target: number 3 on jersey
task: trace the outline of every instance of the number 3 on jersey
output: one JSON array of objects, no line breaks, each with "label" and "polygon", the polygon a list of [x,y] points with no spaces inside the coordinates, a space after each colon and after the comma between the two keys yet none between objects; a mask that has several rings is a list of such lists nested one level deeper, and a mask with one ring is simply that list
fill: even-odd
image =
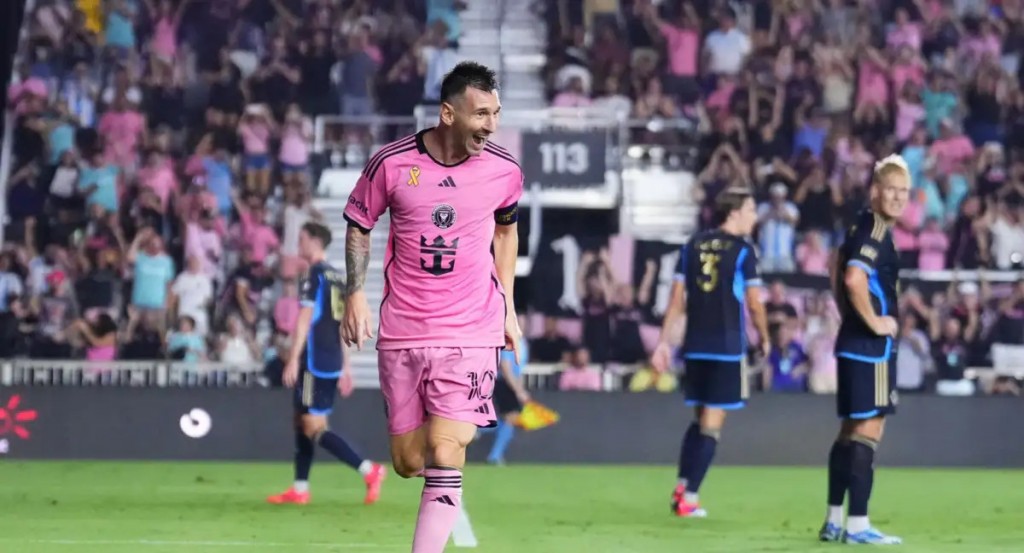
[{"label": "number 3 on jersey", "polygon": [[717,286],[719,279],[718,265],[720,258],[719,254],[704,252],[700,252],[701,273],[705,278],[697,284],[703,292],[712,292]]},{"label": "number 3 on jersey", "polygon": [[334,320],[339,321],[344,320],[345,302],[341,289],[337,286],[331,286],[331,309]]}]

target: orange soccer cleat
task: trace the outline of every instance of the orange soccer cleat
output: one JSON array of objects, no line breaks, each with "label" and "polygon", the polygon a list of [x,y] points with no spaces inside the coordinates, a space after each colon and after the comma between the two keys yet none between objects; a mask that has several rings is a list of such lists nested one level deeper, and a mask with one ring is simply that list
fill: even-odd
[{"label": "orange soccer cleat", "polygon": [[374,463],[372,469],[364,477],[367,489],[364,504],[369,505],[375,503],[379,498],[382,484],[386,477],[387,472],[384,466]]},{"label": "orange soccer cleat", "polygon": [[291,488],[280,494],[269,496],[266,501],[271,504],[294,504],[305,505],[310,501],[311,497],[310,492],[297,492],[294,488]]}]

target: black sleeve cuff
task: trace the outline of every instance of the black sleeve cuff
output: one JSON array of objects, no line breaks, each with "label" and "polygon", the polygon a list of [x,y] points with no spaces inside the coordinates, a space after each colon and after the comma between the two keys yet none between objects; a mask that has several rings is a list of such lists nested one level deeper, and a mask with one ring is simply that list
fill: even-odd
[{"label": "black sleeve cuff", "polygon": [[363,234],[368,234],[371,230],[364,227],[346,214],[345,213],[344,218],[350,227],[353,227],[357,229]]}]

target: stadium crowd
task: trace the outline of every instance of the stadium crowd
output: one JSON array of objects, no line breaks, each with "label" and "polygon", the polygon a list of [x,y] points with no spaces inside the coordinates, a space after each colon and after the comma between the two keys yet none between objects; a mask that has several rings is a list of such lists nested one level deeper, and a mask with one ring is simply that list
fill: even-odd
[{"label": "stadium crowd", "polygon": [[1024,92],[1021,87],[1024,17],[1020,2],[913,0],[756,0],[749,2],[623,0],[619,2],[549,2],[552,37],[548,71],[553,106],[620,106],[637,119],[690,117],[703,128],[694,199],[703,204],[702,223],[707,224],[715,193],[737,183],[752,186],[760,199],[758,241],[764,271],[822,274],[830,246],[864,203],[867,183],[875,160],[894,151],[902,153],[913,173],[914,192],[909,209],[894,231],[906,267],[930,270],[959,267],[1022,268],[1024,254]]},{"label": "stadium crowd", "polygon": [[[26,22],[28,34],[8,99],[17,116],[4,248],[0,258],[0,357],[217,360],[241,365],[275,358],[297,320],[298,228],[319,216],[311,203],[311,120],[319,114],[409,115],[417,103],[436,101],[440,79],[454,62],[459,31],[458,2],[403,0],[389,2],[309,0],[38,0]],[[864,201],[873,161],[888,151],[901,151],[914,172],[915,193],[906,217],[896,225],[896,241],[908,268],[1020,268],[1024,251],[1024,93],[1019,86],[1021,12],[1017,2],[756,1],[747,3],[623,0],[619,2],[543,2],[552,35],[547,72],[554,105],[624,109],[637,119],[692,119],[702,130],[695,200],[708,208],[717,191],[740,182],[753,186],[761,202],[758,244],[765,273],[823,275],[830,248]],[[986,360],[990,343],[1024,344],[1024,291],[963,282],[927,296],[908,290],[900,346],[900,388],[964,391],[963,369]],[[567,364],[562,388],[599,389],[606,371],[632,379],[652,348],[651,331],[636,306],[651,302],[651,279],[635,285],[615,282],[606,251],[584,252],[579,276],[583,317],[568,334],[555,318],[532,324],[532,362]],[[771,286],[770,308],[775,346],[754,385],[770,390],[829,392],[835,388],[834,358],[830,355],[836,317],[828,294]],[[366,133],[352,126],[327,139],[365,147]],[[1001,379],[986,391],[1016,393],[1017,382]],[[677,132],[646,133],[640,140],[679,141]]]},{"label": "stadium crowd", "polygon": [[[449,64],[459,30],[458,3],[450,1],[212,0],[36,0],[24,24],[26,31],[7,101],[16,116],[3,251],[0,255],[0,358],[27,356],[44,359],[133,360],[148,359],[213,360],[240,365],[263,362],[286,344],[298,318],[299,230],[306,221],[320,217],[311,204],[312,118],[320,114],[371,115],[376,113],[411,114],[416,103],[436,89]],[[343,139],[361,142],[358,129]]]},{"label": "stadium crowd", "polygon": [[[988,268],[1019,271],[1024,265],[1024,70],[1024,7],[1017,1],[955,0],[753,0],[749,2],[654,0],[623,0],[607,2],[547,2],[539,5],[551,20],[547,77],[552,105],[619,109],[640,120],[689,119],[701,130],[694,200],[701,205],[700,225],[710,225],[711,206],[718,192],[736,184],[752,187],[758,199],[759,224],[756,239],[763,273],[824,275],[831,247],[865,203],[874,161],[894,151],[902,154],[911,169],[914,190],[904,217],[894,226],[894,238],[905,268],[927,270]],[[953,283],[947,291],[924,296],[912,289],[906,294],[900,352],[900,387],[909,391],[933,387],[936,380],[947,393],[958,393],[964,366],[991,364],[986,357],[990,343],[1024,344],[1024,327],[1020,326],[1024,288],[996,291],[986,284]],[[828,294],[783,293],[773,284],[770,306],[776,345],[757,384],[768,389],[829,391],[835,388],[830,326],[836,321]],[[679,143],[681,133],[648,129],[641,139],[662,144]],[[1017,382],[1000,378],[990,390],[1017,393]]]}]

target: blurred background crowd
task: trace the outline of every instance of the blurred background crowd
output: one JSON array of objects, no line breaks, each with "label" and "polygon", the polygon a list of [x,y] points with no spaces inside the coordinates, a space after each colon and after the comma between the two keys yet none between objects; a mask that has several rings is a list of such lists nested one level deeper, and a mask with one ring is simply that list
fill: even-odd
[{"label": "blurred background crowd", "polygon": [[[545,2],[550,32],[546,76],[552,105],[619,109],[640,120],[688,119],[701,130],[694,201],[702,204],[701,225],[708,225],[715,195],[728,186],[745,185],[756,191],[760,221],[754,238],[765,274],[825,275],[830,250],[865,203],[873,163],[891,152],[900,152],[910,165],[914,185],[910,206],[892,231],[905,268],[926,270],[992,268],[1020,270],[1024,261],[1024,72],[1024,12],[1018,0],[753,0],[748,2],[623,0],[606,2]],[[1024,286],[993,290],[986,283],[954,282],[947,290],[924,293],[911,287],[903,301],[903,331],[899,343],[899,388],[906,390],[934,389],[937,382],[961,382],[965,366],[991,366],[988,353],[991,343],[1024,344]],[[780,281],[771,287],[769,302],[775,346],[757,384],[767,389],[829,391],[835,387],[831,347],[837,314],[827,292],[785,291]],[[680,135],[649,125],[644,137],[672,147]],[[1017,393],[1017,382],[1001,379],[989,391]],[[940,392],[964,392],[966,383],[960,389],[943,383]]]},{"label": "blurred background crowd", "polygon": [[[369,1],[295,0],[36,0],[27,16],[20,58],[7,96],[16,117],[4,247],[0,257],[0,357],[30,356],[42,359],[134,360],[139,359],[217,360],[240,365],[274,357],[276,347],[286,346],[298,316],[297,280],[305,269],[298,255],[298,231],[306,221],[320,217],[311,202],[313,118],[326,113],[368,117],[378,113],[409,114],[422,97],[437,96],[440,79],[454,63],[452,46],[458,37],[457,3],[408,0]],[[363,144],[357,131],[339,139]]]},{"label": "blurred background crowd", "polygon": [[[28,35],[7,99],[17,115],[4,247],[0,259],[0,357],[215,360],[240,364],[275,359],[297,319],[298,228],[319,216],[310,197],[319,163],[312,146],[315,116],[409,116],[418,104],[437,102],[441,78],[459,59],[461,1],[439,0],[36,0],[26,22]],[[616,110],[640,120],[690,123],[700,131],[694,198],[706,227],[715,195],[728,186],[746,184],[756,191],[760,221],[755,238],[764,274],[824,275],[830,250],[863,204],[874,161],[900,151],[913,172],[914,190],[906,214],[893,230],[906,269],[1024,269],[1024,27],[1021,0],[537,0],[532,8],[548,21],[549,49],[544,73],[552,106]],[[606,250],[584,251],[579,261],[579,317],[530,317],[531,361],[572,365],[557,384],[564,389],[601,389],[610,374],[636,389],[675,386],[643,369],[657,331],[639,309],[657,295],[652,267],[636,285],[621,280]],[[987,362],[991,343],[1024,344],[1024,287],[954,281],[947,289],[907,289],[899,345],[899,388],[973,394],[963,370]],[[837,315],[829,295],[817,289],[787,289],[780,280],[767,291],[774,347],[754,379],[765,390],[830,392],[836,386],[832,345]],[[369,135],[356,124],[323,137],[365,157],[374,147]],[[685,134],[651,124],[634,132],[673,151]],[[1018,393],[1018,382],[1001,378],[984,386],[986,393]]]},{"label": "blurred background crowd", "polygon": [[[894,232],[906,268],[1021,268],[1024,261],[1024,95],[1020,60],[1024,39],[1021,3],[1015,0],[753,0],[748,2],[624,0],[605,2],[548,2],[551,37],[547,74],[553,106],[598,106],[627,111],[635,119],[690,119],[702,129],[695,200],[709,208],[719,190],[738,184],[750,185],[758,192],[760,221],[757,239],[764,271],[822,274],[829,248],[865,202],[865,194],[874,161],[895,151],[903,155],[912,169],[915,190],[909,208]],[[679,133],[662,132],[657,138],[670,143]],[[706,225],[711,209],[705,209],[701,219]]]}]

